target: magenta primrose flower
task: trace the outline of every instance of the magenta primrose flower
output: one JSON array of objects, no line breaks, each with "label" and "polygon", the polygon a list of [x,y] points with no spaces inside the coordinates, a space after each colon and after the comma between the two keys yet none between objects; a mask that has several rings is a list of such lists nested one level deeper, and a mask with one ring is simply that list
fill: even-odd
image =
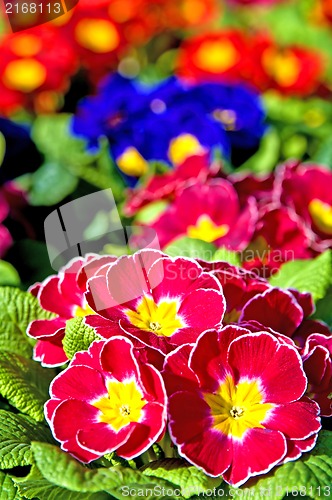
[{"label": "magenta primrose flower", "polygon": [[206,272],[195,260],[181,257],[173,259],[160,252],[146,249],[129,256],[124,256],[105,267],[105,274],[90,278],[86,298],[89,307],[97,314],[85,317],[85,323],[94,328],[98,334],[104,337],[121,334],[122,331],[144,344],[152,347],[165,354],[179,345],[195,341],[205,329],[217,327],[221,324],[225,309],[225,301],[221,285],[212,273]]},{"label": "magenta primrose flower", "polygon": [[49,277],[42,283],[38,283],[32,286],[29,291],[38,298],[39,303],[44,310],[52,312],[55,316],[51,319],[35,320],[30,323],[27,330],[28,335],[37,340],[34,350],[34,359],[41,362],[43,366],[49,367],[63,365],[68,359],[63,349],[62,342],[65,333],[66,321],[76,316],[83,316],[95,313],[89,307],[85,299],[84,294],[86,290],[86,283],[88,278],[94,275],[95,272],[102,272],[103,265],[112,262],[116,258],[109,256],[99,256],[94,254],[90,254],[83,258],[74,258],[55,275]]},{"label": "magenta primrose flower", "polygon": [[267,472],[277,465],[297,458],[305,451],[312,449],[315,444],[320,425],[318,405],[304,395],[307,383],[301,358],[296,348],[267,332],[251,333],[246,329],[230,325],[219,331],[211,330],[203,333],[193,345],[181,346],[166,357],[163,374],[169,399],[169,430],[172,438],[182,456],[209,475],[214,476],[222,475],[224,480],[235,486],[240,486],[253,476]]},{"label": "magenta primrose flower", "polygon": [[125,337],[116,336],[107,341],[95,341],[88,350],[76,353],[68,368],[54,379],[50,388],[51,399],[45,404],[45,414],[55,438],[61,442],[61,448],[83,462],[88,463],[104,455],[115,451],[121,457],[131,459],[141,454],[163,436],[166,423],[166,392],[161,374],[151,365],[141,361],[135,354],[133,344]]},{"label": "magenta primrose flower", "polygon": [[257,210],[256,203],[253,197],[249,197],[244,207],[240,206],[238,195],[230,182],[224,179],[212,179],[203,184],[197,183],[184,189],[181,193],[169,207],[151,226],[156,230],[162,248],[181,237],[187,236],[213,243],[218,246],[224,246],[232,250],[243,250],[249,243],[253,234],[257,218]]}]

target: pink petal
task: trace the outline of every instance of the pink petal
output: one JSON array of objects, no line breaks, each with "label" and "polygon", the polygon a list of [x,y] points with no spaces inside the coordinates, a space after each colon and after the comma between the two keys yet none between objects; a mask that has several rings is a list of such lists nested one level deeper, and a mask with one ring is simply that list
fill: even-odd
[{"label": "pink petal", "polygon": [[244,308],[239,321],[255,320],[259,322],[263,325],[271,328],[276,331],[286,335],[291,336],[299,325],[303,319],[303,310],[297,303],[294,297],[288,292],[276,288],[272,288],[256,296],[247,303]]},{"label": "pink petal", "polygon": [[51,396],[60,399],[74,399],[87,402],[99,399],[104,396],[109,396],[102,375],[97,370],[93,369],[88,366],[77,365],[75,366],[71,366],[57,376],[52,382],[50,388],[50,392]]},{"label": "pink petal", "polygon": [[51,341],[39,340],[36,344],[34,348],[34,352],[33,359],[41,362],[42,366],[47,367],[53,367],[60,366],[66,363],[68,359],[63,349],[62,344],[58,345],[55,340]]},{"label": "pink petal", "polygon": [[252,380],[260,380],[262,388],[264,392],[264,401],[274,403],[287,403],[295,400],[301,397],[305,390],[307,385],[307,380],[303,371],[301,358],[295,348],[284,343],[280,343],[275,337],[268,333],[262,332],[245,335],[233,341],[229,348],[229,354],[228,361],[239,381],[242,377]]},{"label": "pink petal", "polygon": [[60,441],[66,441],[76,436],[78,431],[83,428],[93,428],[97,425],[98,421],[99,410],[86,402],[72,399],[62,402],[56,409],[51,422],[51,426],[54,437]]},{"label": "pink petal", "polygon": [[120,381],[132,378],[137,378],[139,374],[139,370],[138,365],[133,353],[133,344],[127,338],[118,336],[119,337],[114,337],[104,343],[100,356],[101,365],[103,370],[110,373],[115,378]]},{"label": "pink petal", "polygon": [[226,308],[225,299],[222,293],[216,290],[202,289],[193,291],[185,297],[181,303],[178,314],[183,317],[188,327],[192,327],[201,332],[207,329],[216,327],[220,325]]},{"label": "pink petal", "polygon": [[54,318],[47,320],[48,319],[42,320],[44,319],[36,320],[32,321],[28,326],[27,330],[27,334],[31,337],[36,339],[49,340],[51,341],[53,337],[57,336],[58,338],[61,333],[63,338],[64,330],[66,324],[66,320],[62,318]]},{"label": "pink petal", "polygon": [[320,430],[321,426],[319,416],[319,406],[308,398],[304,398],[303,400],[284,405],[276,406],[269,414],[268,418],[264,423],[269,429],[281,431],[287,438],[296,439],[305,439]]},{"label": "pink petal", "polygon": [[304,452],[310,451],[315,445],[319,434],[314,434],[308,438],[301,440],[295,440],[287,439],[287,454],[280,463],[285,463],[299,458],[302,454]]},{"label": "pink petal", "polygon": [[58,276],[52,276],[44,282],[42,287],[39,293],[39,301],[43,309],[53,312],[64,318],[70,318],[73,316],[73,312],[74,304],[67,301],[61,294],[59,288],[59,282],[60,280]]},{"label": "pink petal", "polygon": [[116,432],[111,427],[111,426],[105,423],[96,423],[89,427],[85,425],[83,429],[79,430],[77,434],[77,439],[78,445],[84,449],[97,454],[102,455],[113,452],[122,445],[126,443],[130,437],[136,426],[136,423],[130,423]]},{"label": "pink petal", "polygon": [[233,454],[231,466],[223,475],[223,479],[232,485],[238,487],[247,481],[250,477],[265,473],[271,470],[274,466],[278,464],[285,454],[287,449],[286,440],[281,432],[265,429],[253,428],[247,432],[242,440],[233,440]]},{"label": "pink petal", "polygon": [[197,390],[198,386],[197,379],[193,371],[189,367],[189,358],[194,344],[186,344],[181,346],[166,356],[163,371],[163,376],[168,394],[171,395],[176,392],[185,390],[186,391]]}]

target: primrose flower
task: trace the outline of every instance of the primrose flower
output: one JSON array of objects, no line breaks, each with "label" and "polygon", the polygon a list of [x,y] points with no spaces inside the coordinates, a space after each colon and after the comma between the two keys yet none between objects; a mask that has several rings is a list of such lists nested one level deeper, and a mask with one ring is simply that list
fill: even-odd
[{"label": "primrose flower", "polygon": [[[114,257],[106,256],[101,257],[91,254],[84,259],[80,258],[73,259],[59,271],[58,275],[51,276],[42,283],[38,283],[32,286],[29,291],[38,298],[39,303],[44,310],[54,313],[53,317],[49,319],[45,319],[35,320],[30,323],[27,330],[28,335],[37,340],[34,350],[34,359],[41,362],[43,366],[59,366],[69,361],[63,349],[62,342],[64,335],[67,320],[77,316],[83,316],[95,313],[89,307],[84,297],[87,279],[94,275],[95,272],[101,272],[102,265],[113,261]],[[84,271],[81,269],[85,264]]]},{"label": "primrose flower", "polygon": [[224,246],[232,250],[242,250],[247,246],[253,234],[257,217],[257,210],[254,198],[249,198],[247,204],[241,209],[237,194],[232,185],[225,179],[214,179],[202,184],[196,184],[185,188],[182,192],[168,208],[151,226],[156,230],[161,246],[163,247],[181,237],[186,236],[212,242],[218,246]]},{"label": "primrose flower", "polygon": [[54,379],[50,388],[51,399],[45,404],[45,414],[55,438],[61,442],[61,447],[79,460],[87,463],[115,450],[119,456],[128,459],[138,456],[145,451],[156,441],[162,437],[166,422],[166,393],[161,375],[153,366],[139,361],[134,354],[134,346],[128,339],[118,336],[106,341],[94,342],[87,351],[80,352],[75,355],[68,368]]},{"label": "primrose flower", "polygon": [[244,251],[242,255],[243,268],[254,271],[264,277],[268,277],[277,271],[284,262],[296,259],[307,259],[313,257],[313,253],[310,248],[312,239],[310,233],[302,220],[291,208],[273,204],[271,204],[260,209],[259,216],[252,239],[248,246]]},{"label": "primrose flower", "polygon": [[54,111],[58,105],[58,94],[64,92],[69,84],[69,78],[76,70],[76,57],[71,46],[60,34],[56,29],[49,26],[39,26],[26,31],[6,35],[1,39],[0,46],[1,55],[0,68],[0,111],[7,115],[23,107],[33,108],[39,111]]},{"label": "primrose flower", "polygon": [[303,396],[307,383],[301,359],[295,347],[280,341],[268,332],[251,333],[247,330],[232,326],[227,326],[219,332],[211,330],[203,333],[189,351],[189,346],[180,347],[166,357],[163,374],[169,398],[169,430],[172,438],[182,456],[209,475],[214,476],[222,475],[223,479],[234,486],[240,486],[251,477],[268,472],[276,465],[296,458],[313,447],[320,427],[318,404]]},{"label": "primrose flower", "polygon": [[[179,345],[194,341],[205,330],[221,324],[225,307],[224,299],[219,282],[211,273],[205,272],[195,260],[180,257],[173,259],[157,251],[149,250],[142,250],[131,256],[125,256],[110,264],[101,277],[97,275],[88,281],[87,304],[97,315],[85,317],[85,323],[94,328],[98,334],[102,328],[100,335],[110,337],[119,333],[119,327],[126,333],[146,345],[151,346],[165,354]],[[108,320],[108,329],[104,319]]]},{"label": "primrose flower", "polygon": [[289,162],[279,167],[276,174],[278,182],[276,189],[276,195],[280,197],[281,204],[291,207],[298,214],[308,227],[313,239],[312,246],[316,251],[321,251],[332,246],[332,199],[331,194],[332,172],[327,168],[323,166],[311,164],[303,164],[296,162]]},{"label": "primrose flower", "polygon": [[332,391],[332,337],[317,333],[313,333],[308,336],[304,347],[301,352],[304,368],[308,381],[307,395],[319,404],[322,416],[328,417],[332,416],[332,401],[331,397]]}]

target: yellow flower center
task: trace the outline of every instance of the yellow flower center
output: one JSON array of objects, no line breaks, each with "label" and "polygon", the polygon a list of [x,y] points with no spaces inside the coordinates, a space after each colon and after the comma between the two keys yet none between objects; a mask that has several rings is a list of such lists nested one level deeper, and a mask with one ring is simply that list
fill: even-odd
[{"label": "yellow flower center", "polygon": [[204,393],[204,399],[210,408],[213,421],[213,428],[224,434],[240,439],[248,429],[257,428],[264,428],[263,422],[274,405],[269,403],[263,403],[263,397],[259,382],[255,380],[249,381],[247,380],[240,382],[235,386],[234,381],[232,376],[228,375],[224,381],[220,385],[216,393]]},{"label": "yellow flower center", "polygon": [[124,151],[116,160],[118,166],[121,171],[126,174],[130,176],[140,177],[148,172],[148,163],[137,150],[136,148],[132,147],[127,147]]},{"label": "yellow flower center", "polygon": [[88,315],[96,314],[87,303],[83,308],[79,306],[76,307],[74,311],[74,316],[77,317],[84,317]]},{"label": "yellow flower center", "polygon": [[156,304],[152,297],[144,296],[141,300],[135,311],[130,310],[126,310],[125,313],[132,325],[133,325],[140,329],[152,332],[159,336],[164,336],[168,337],[174,334],[179,329],[185,326],[182,320],[177,314],[178,306],[179,306],[176,300],[164,300]]},{"label": "yellow flower center", "polygon": [[99,19],[82,19],[77,25],[75,31],[75,36],[78,43],[89,50],[96,53],[107,53],[115,49],[119,44],[119,36],[114,26],[110,21]]},{"label": "yellow flower center", "polygon": [[332,234],[332,206],[329,204],[322,201],[318,199],[313,199],[309,204],[309,212],[311,216],[314,223],[320,231],[330,235]]},{"label": "yellow flower center", "polygon": [[188,23],[193,24],[200,23],[198,22],[202,19],[206,12],[205,0],[183,0],[181,6],[182,14],[184,18]]},{"label": "yellow flower center", "polygon": [[4,82],[7,87],[24,92],[28,93],[40,87],[45,81],[47,72],[45,68],[41,63],[34,59],[30,58],[11,61],[7,66],[4,73]]},{"label": "yellow flower center", "polygon": [[206,41],[202,43],[197,51],[193,56],[194,63],[200,68],[209,72],[218,74],[226,71],[235,65],[239,60],[239,55],[233,44],[229,40],[225,39],[226,40]]},{"label": "yellow flower center", "polygon": [[182,163],[189,157],[203,152],[204,149],[196,137],[190,134],[185,133],[178,136],[170,141],[168,152],[168,156],[171,161],[175,166]]},{"label": "yellow flower center", "polygon": [[142,409],[147,402],[143,397],[143,393],[139,390],[135,381],[121,382],[112,380],[107,382],[108,397],[103,397],[91,404],[102,412],[99,417],[99,421],[109,424],[115,431],[119,431],[123,427],[127,425],[131,422],[137,422],[141,419],[142,413]]},{"label": "yellow flower center", "polygon": [[212,221],[208,215],[204,214],[198,218],[195,226],[193,225],[188,226],[187,230],[187,234],[189,237],[203,240],[207,242],[212,242],[226,235],[229,230],[229,226],[224,224],[219,226]]},{"label": "yellow flower center", "polygon": [[264,51],[262,59],[262,62],[265,69],[276,81],[280,86],[284,87],[288,87],[296,83],[298,79],[301,67],[299,62],[296,56],[289,51],[281,53],[276,52],[273,48],[269,48]]},{"label": "yellow flower center", "polygon": [[19,36],[12,39],[10,43],[10,47],[13,53],[18,56],[25,57],[30,57],[34,56],[41,50],[42,46],[42,42],[37,36],[24,34]]},{"label": "yellow flower center", "polygon": [[236,126],[236,117],[237,119],[236,113],[232,110],[228,110],[216,109],[213,113],[213,117],[224,126],[225,129],[230,131],[235,130]]}]

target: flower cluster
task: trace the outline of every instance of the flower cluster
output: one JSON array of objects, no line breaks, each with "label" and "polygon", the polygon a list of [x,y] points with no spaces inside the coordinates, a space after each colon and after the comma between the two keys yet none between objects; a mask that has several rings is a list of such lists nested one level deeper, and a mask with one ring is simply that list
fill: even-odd
[{"label": "flower cluster", "polygon": [[240,174],[225,175],[216,163],[210,163],[207,156],[202,155],[189,158],[180,166],[176,166],[173,172],[154,176],[144,185],[130,191],[125,210],[128,215],[137,215],[138,222],[142,223],[141,213],[158,202],[163,202],[146,223],[156,230],[162,248],[182,237],[187,236],[213,243],[217,246],[240,252],[241,259],[245,268],[267,276],[276,272],[282,263],[294,259],[307,259],[331,247],[331,198],[329,189],[332,179],[330,170],[322,166],[302,164],[298,162],[289,162],[278,167],[274,173],[264,178]]},{"label": "flower cluster", "polygon": [[264,91],[268,89],[275,89],[284,95],[309,95],[316,91],[320,84],[324,79],[324,59],[320,53],[298,45],[281,46],[269,35],[258,33],[252,35],[239,30],[234,29],[208,33],[185,39],[180,48],[177,63],[177,74],[183,78],[192,82],[208,81],[219,82],[247,82],[255,88]]},{"label": "flower cluster", "polygon": [[114,75],[103,83],[97,96],[85,99],[79,108],[73,122],[73,132],[89,140],[91,147],[96,146],[100,137],[104,135],[108,138],[112,155],[121,171],[131,183],[148,172],[148,161],[157,160],[172,164],[180,164],[188,157],[198,153],[207,152],[218,149],[227,157],[234,147],[246,150],[257,148],[261,137],[265,131],[264,114],[260,100],[256,94],[241,86],[233,86],[218,84],[185,85],[173,77],[157,86],[147,87],[134,80],[125,79],[119,75]]},{"label": "flower cluster", "polygon": [[[277,465],[296,459],[315,445],[320,425],[320,415],[328,416],[332,414],[330,394],[332,389],[332,352],[331,335],[326,325],[308,318],[314,310],[310,294],[272,287],[267,281],[224,262],[205,262],[182,257],[172,258],[158,251],[145,249],[133,255],[117,258],[92,256],[74,260],[58,275],[33,289],[43,308],[57,312],[58,316],[43,324],[33,321],[29,328],[43,345],[45,360],[48,352],[53,356],[54,345],[59,345],[59,333],[43,337],[45,331],[65,326],[66,319],[72,316],[85,305],[85,324],[94,330],[98,337],[86,351],[77,352],[66,369],[53,380],[50,390],[50,399],[45,406],[46,417],[54,435],[63,449],[86,464],[114,451],[121,457],[128,459],[136,457],[162,438],[167,429],[180,455],[209,475],[219,476],[232,485],[239,486],[253,476],[265,473]],[[52,304],[52,296],[57,304],[68,307],[63,313]],[[36,349],[34,359],[42,359]]]}]

